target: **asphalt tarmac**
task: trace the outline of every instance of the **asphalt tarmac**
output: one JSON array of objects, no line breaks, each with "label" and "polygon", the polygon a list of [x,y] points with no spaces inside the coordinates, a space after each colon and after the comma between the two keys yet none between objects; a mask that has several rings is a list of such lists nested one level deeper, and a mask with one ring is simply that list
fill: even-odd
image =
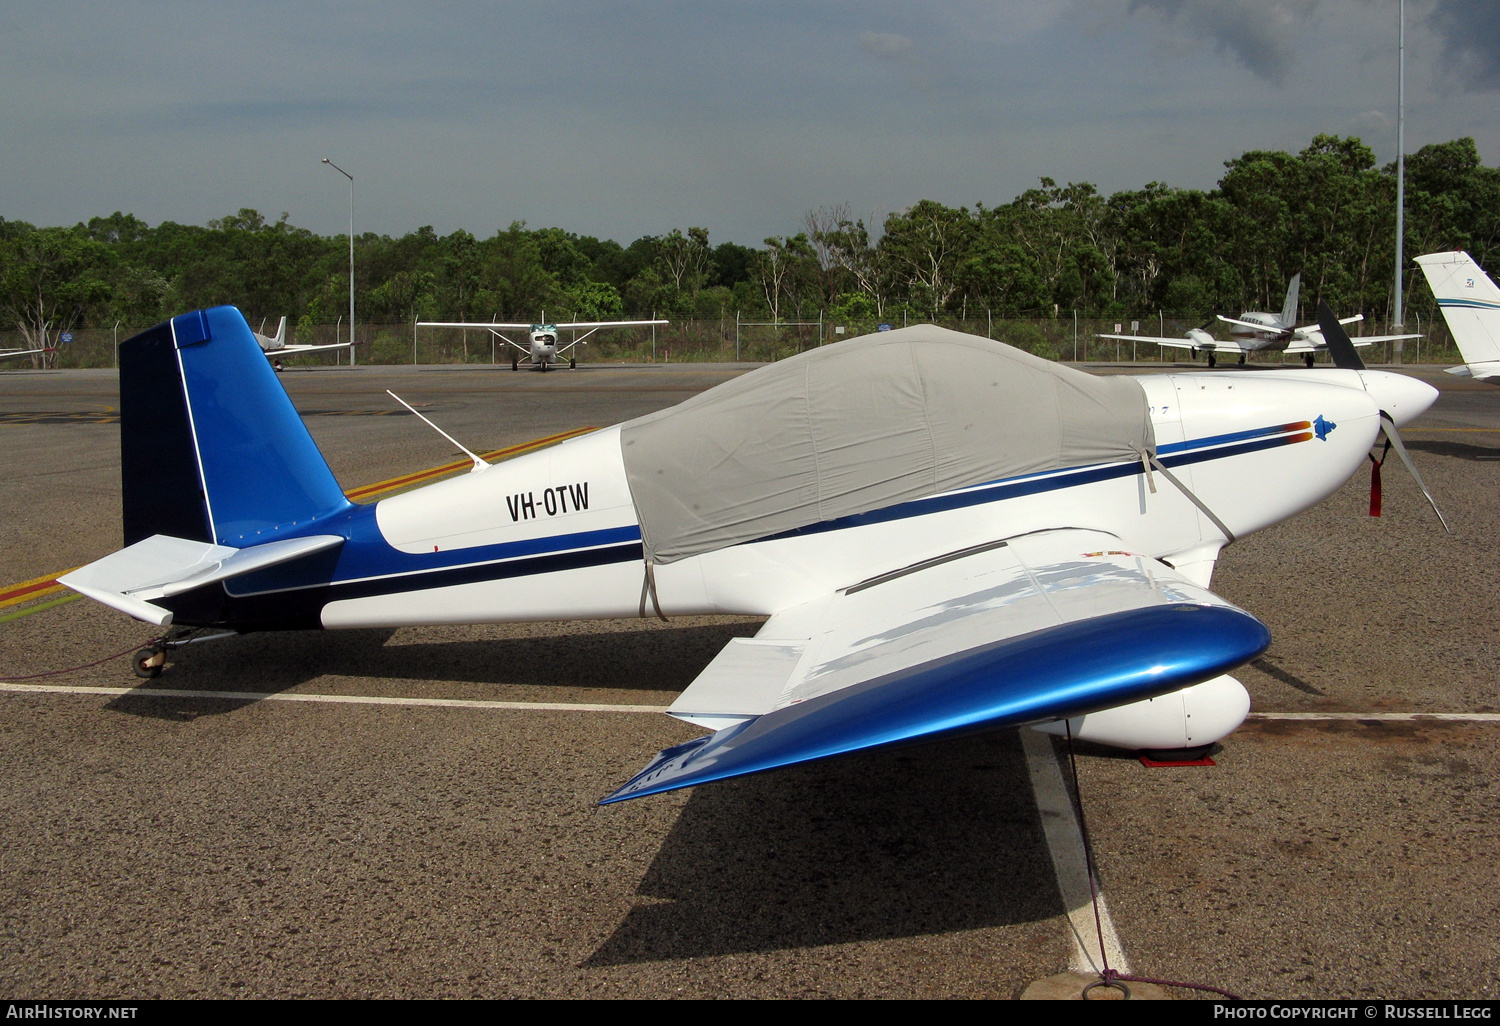
[{"label": "asphalt tarmac", "polygon": [[[1029,982],[1069,968],[1069,931],[1018,736],[1014,732],[832,761],[601,808],[594,804],[664,747],[702,732],[657,713],[499,708],[491,702],[666,706],[730,637],[754,633],[758,620],[721,617],[258,635],[184,648],[149,689],[472,702],[451,706],[89,693],[0,693],[0,994],[20,998],[238,996],[1016,997]],[[1264,619],[1276,639],[1266,656],[1239,672],[1258,712],[1355,714],[1327,721],[1253,720],[1226,741],[1214,768],[1148,769],[1120,752],[1080,747],[1080,786],[1116,930],[1136,974],[1208,983],[1251,997],[1497,997],[1500,895],[1493,883],[1500,842],[1500,722],[1361,719],[1357,714],[1496,713],[1500,534],[1500,390],[1424,369],[1414,373],[1444,389],[1437,406],[1403,434],[1456,533],[1445,535],[1394,457],[1385,468],[1385,516],[1370,519],[1365,472],[1316,509],[1225,550],[1214,589]],[[462,457],[384,394],[390,388],[477,452],[661,409],[743,371],[743,366],[584,367],[544,374],[485,368],[290,369],[282,379],[342,484],[350,489]],[[112,372],[0,372],[0,584],[59,573],[119,546],[117,383]],[[0,622],[0,673],[7,679],[90,661],[146,641],[152,629],[82,599]],[[124,658],[41,682],[137,689]]]}]

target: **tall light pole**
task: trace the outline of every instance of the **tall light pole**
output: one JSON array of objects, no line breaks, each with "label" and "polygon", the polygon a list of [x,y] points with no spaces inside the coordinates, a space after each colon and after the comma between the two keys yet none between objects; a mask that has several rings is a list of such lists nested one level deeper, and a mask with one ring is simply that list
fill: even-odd
[{"label": "tall light pole", "polygon": [[355,308],[354,259],[354,177],[325,157],[321,162],[328,165],[348,178],[350,185],[349,266],[349,317],[351,324],[351,367],[355,362],[355,350],[352,344],[354,340]]},{"label": "tall light pole", "polygon": [[1393,327],[1398,331],[1404,326],[1402,305],[1404,222],[1404,0],[1399,1],[1398,65],[1398,144],[1396,210],[1395,271],[1393,302]]}]

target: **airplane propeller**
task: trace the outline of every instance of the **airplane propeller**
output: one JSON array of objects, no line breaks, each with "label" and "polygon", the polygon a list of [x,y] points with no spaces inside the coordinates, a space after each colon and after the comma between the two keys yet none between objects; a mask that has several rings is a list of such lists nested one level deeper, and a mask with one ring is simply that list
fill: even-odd
[{"label": "airplane propeller", "polygon": [[[1372,470],[1370,516],[1379,516],[1381,511],[1381,468],[1387,455],[1393,448],[1427,499],[1445,530],[1452,533],[1432,494],[1421,477],[1405,446],[1389,412],[1380,410],[1380,428],[1385,437],[1385,443],[1379,460],[1371,453]],[[1332,360],[1338,368],[1361,371],[1367,368],[1346,332],[1325,300],[1319,299],[1318,322]]]}]

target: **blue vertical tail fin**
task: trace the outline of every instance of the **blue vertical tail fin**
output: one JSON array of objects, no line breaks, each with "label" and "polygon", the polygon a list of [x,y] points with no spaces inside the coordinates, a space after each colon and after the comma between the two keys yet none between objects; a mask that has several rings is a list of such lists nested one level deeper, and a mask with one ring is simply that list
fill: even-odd
[{"label": "blue vertical tail fin", "polygon": [[181,315],[120,344],[122,483],[126,545],[159,533],[240,548],[308,532],[310,525],[350,506],[239,310],[225,305]]}]

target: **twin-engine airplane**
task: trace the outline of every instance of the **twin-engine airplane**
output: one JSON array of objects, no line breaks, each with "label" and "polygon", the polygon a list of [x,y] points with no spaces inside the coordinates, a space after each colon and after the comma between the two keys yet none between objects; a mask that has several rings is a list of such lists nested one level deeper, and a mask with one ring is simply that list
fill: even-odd
[{"label": "twin-engine airplane", "polygon": [[[1209,368],[1216,366],[1217,355],[1225,352],[1238,355],[1238,364],[1244,364],[1249,352],[1274,351],[1302,355],[1308,368],[1313,368],[1315,355],[1328,349],[1323,330],[1318,324],[1296,327],[1296,319],[1300,282],[1299,273],[1291,278],[1281,314],[1255,311],[1243,312],[1238,319],[1218,315],[1217,320],[1235,326],[1228,340],[1218,340],[1201,327],[1191,329],[1182,337],[1160,337],[1108,334],[1099,334],[1100,338],[1138,342],[1191,350],[1195,358],[1201,352],[1206,354]],[[1383,342],[1419,338],[1416,334],[1367,336],[1352,340],[1353,345],[1363,347]],[[1363,314],[1337,320],[1339,325],[1361,322]]]},{"label": "twin-engine airplane", "polygon": [[267,336],[259,332],[252,331],[253,336],[264,355],[273,362],[276,370],[282,370],[280,357],[312,352],[339,349],[352,349],[354,342],[319,345],[288,345],[285,341],[286,317],[282,315],[275,336]]},{"label": "twin-engine airplane", "polygon": [[1465,363],[1460,366],[1447,369],[1449,373],[1500,384],[1500,288],[1463,250],[1425,255],[1416,258],[1426,277]]},{"label": "twin-engine airplane", "polygon": [[[529,324],[489,322],[418,322],[418,327],[476,329],[488,330],[512,348],[511,359],[513,372],[518,370],[520,358],[525,355],[532,365],[544,372],[580,343],[585,344],[589,335],[602,328],[660,325],[669,324],[667,320],[629,320]],[[501,334],[501,330],[528,330],[529,344],[524,346]],[[559,332],[563,330],[584,330],[584,334],[565,344],[559,344]],[[576,368],[576,356],[568,355],[568,367]]]},{"label": "twin-engine airplane", "polygon": [[[979,337],[923,324],[830,345],[740,376],[669,409],[366,506],[349,503],[236,309],[222,306],[176,317],[120,345],[124,549],[60,578],[67,586],[148,623],[247,631],[733,613],[770,617],[754,638],[731,640],[668,710],[714,733],[663,751],[606,803],[865,749],[1027,724],[1129,749],[1201,749],[1236,729],[1249,710],[1248,693],[1227,673],[1266,650],[1271,635],[1257,619],[1207,590],[1220,548],[1325,499],[1363,463],[1376,439],[1425,410],[1438,394],[1428,385],[1396,374],[1338,369],[1227,377],[1203,373],[1098,378]],[[139,654],[137,672],[158,673],[166,645]]]}]

